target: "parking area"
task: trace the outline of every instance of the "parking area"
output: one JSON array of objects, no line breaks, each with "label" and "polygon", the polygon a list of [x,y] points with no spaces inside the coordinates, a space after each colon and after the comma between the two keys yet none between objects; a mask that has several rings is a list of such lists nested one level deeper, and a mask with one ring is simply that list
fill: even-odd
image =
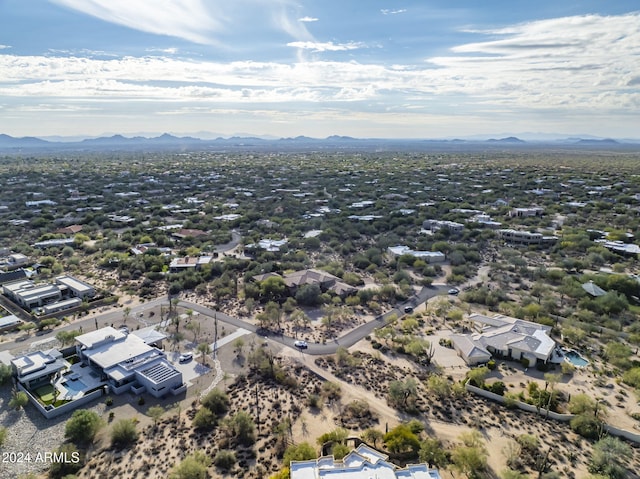
[{"label": "parking area", "polygon": [[[211,371],[211,367],[205,366],[202,364],[198,355],[194,354],[194,358],[187,362],[180,362],[179,360],[180,352],[167,352],[167,356],[177,370],[181,372],[183,377],[183,381],[189,386],[193,385],[193,381],[199,377],[206,374]],[[209,366],[213,363],[209,357],[206,362]]]}]

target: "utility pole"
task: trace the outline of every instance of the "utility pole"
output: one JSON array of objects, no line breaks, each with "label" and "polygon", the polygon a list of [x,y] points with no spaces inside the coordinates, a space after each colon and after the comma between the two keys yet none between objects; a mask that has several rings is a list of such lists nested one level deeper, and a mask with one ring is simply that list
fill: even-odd
[{"label": "utility pole", "polygon": [[218,327],[217,312],[218,311],[214,310],[214,342],[213,355],[214,359],[217,358],[217,351],[218,347],[217,343],[218,337]]}]

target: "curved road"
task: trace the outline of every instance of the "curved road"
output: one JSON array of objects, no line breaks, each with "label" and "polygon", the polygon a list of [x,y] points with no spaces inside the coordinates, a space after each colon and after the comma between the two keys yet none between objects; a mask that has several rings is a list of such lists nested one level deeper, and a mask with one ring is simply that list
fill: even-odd
[{"label": "curved road", "polygon": [[[407,301],[399,305],[395,308],[352,330],[343,336],[325,344],[313,343],[308,343],[308,349],[303,351],[308,354],[317,355],[334,354],[339,347],[349,347],[356,343],[379,327],[384,326],[386,318],[393,314],[400,316],[404,315],[404,307],[409,306],[414,308],[437,295],[446,293],[450,286],[444,285],[436,285],[429,287],[424,287],[415,295]],[[21,345],[25,350],[30,343],[55,337],[56,333],[61,331],[82,329],[88,332],[102,326],[121,322],[123,318],[123,313],[122,309],[75,321],[39,335],[32,335],[21,341],[9,341],[0,343],[0,351],[13,349]],[[259,328],[253,324],[199,304],[180,300],[179,305],[208,316],[215,317],[219,320],[230,325],[257,333]],[[146,325],[159,324],[139,317],[140,313],[159,306],[168,304],[166,295],[133,307],[129,316],[131,322],[136,321]],[[270,333],[267,339],[295,349],[294,343],[296,339],[291,337]]]},{"label": "curved road", "polygon": [[[350,347],[380,327],[384,326],[386,318],[394,314],[399,317],[405,314],[404,307],[409,306],[414,308],[437,295],[446,293],[450,286],[446,285],[435,285],[430,287],[423,287],[419,293],[397,307],[350,331],[343,336],[325,344],[313,343],[308,343],[308,349],[304,350],[307,354],[316,355],[334,354],[339,347]],[[259,328],[255,325],[195,303],[180,300],[179,305],[209,316],[214,316],[222,322],[256,333]],[[288,336],[271,333],[266,337],[270,340],[295,349],[294,343],[296,339]]]}]

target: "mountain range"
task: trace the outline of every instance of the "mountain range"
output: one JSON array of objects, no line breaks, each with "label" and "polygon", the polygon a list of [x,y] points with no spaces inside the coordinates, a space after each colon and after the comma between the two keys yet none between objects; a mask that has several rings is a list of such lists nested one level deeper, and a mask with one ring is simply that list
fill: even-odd
[{"label": "mountain range", "polygon": [[158,151],[162,150],[179,151],[193,150],[204,151],[253,150],[340,150],[344,149],[380,151],[425,150],[476,150],[510,148],[572,148],[581,147],[615,149],[640,149],[640,141],[619,141],[611,139],[585,138],[570,138],[542,141],[526,141],[514,136],[484,140],[476,139],[391,139],[357,138],[335,135],[320,139],[302,136],[274,139],[250,136],[236,136],[228,138],[203,139],[191,136],[176,136],[166,133],[155,137],[136,136],[128,137],[118,134],[103,137],[54,141],[33,137],[14,137],[0,133],[0,152],[9,153],[49,152],[54,151],[85,151],[89,152],[112,151]]}]

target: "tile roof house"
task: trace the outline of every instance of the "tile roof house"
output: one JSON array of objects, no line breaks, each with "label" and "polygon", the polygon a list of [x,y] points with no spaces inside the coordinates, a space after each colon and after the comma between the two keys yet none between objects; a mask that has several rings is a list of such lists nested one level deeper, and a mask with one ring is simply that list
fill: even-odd
[{"label": "tile roof house", "polygon": [[[298,288],[305,285],[317,284],[323,292],[327,291],[331,291],[340,296],[346,296],[356,292],[357,288],[351,286],[343,282],[339,278],[324,271],[312,269],[308,269],[286,274],[282,277],[291,294],[295,294]],[[251,278],[255,281],[263,281],[270,277],[276,276],[281,277],[276,273],[266,273],[264,274],[256,275]]]},{"label": "tile roof house", "polygon": [[60,228],[56,231],[56,233],[61,234],[76,234],[83,230],[83,226],[75,224]]},{"label": "tile roof house", "polygon": [[290,479],[373,479],[441,479],[439,472],[434,469],[430,469],[427,464],[410,464],[403,468],[388,462],[388,456],[364,444],[360,444],[357,448],[349,453],[339,462],[332,456],[326,456],[306,461],[291,461],[290,468]]},{"label": "tile roof house", "polygon": [[193,237],[194,238],[207,235],[208,234],[204,231],[197,229],[181,229],[178,231],[173,233],[173,236],[177,238],[182,239],[189,237]]},{"label": "tile roof house", "polygon": [[556,343],[549,335],[552,327],[515,318],[499,315],[490,317],[479,314],[472,314],[468,318],[476,332],[471,334],[461,335],[452,335],[451,338],[454,348],[467,364],[471,365],[480,364],[489,360],[491,356],[503,357],[515,360],[527,359],[531,366],[540,363],[555,362],[554,353],[556,349]]}]

